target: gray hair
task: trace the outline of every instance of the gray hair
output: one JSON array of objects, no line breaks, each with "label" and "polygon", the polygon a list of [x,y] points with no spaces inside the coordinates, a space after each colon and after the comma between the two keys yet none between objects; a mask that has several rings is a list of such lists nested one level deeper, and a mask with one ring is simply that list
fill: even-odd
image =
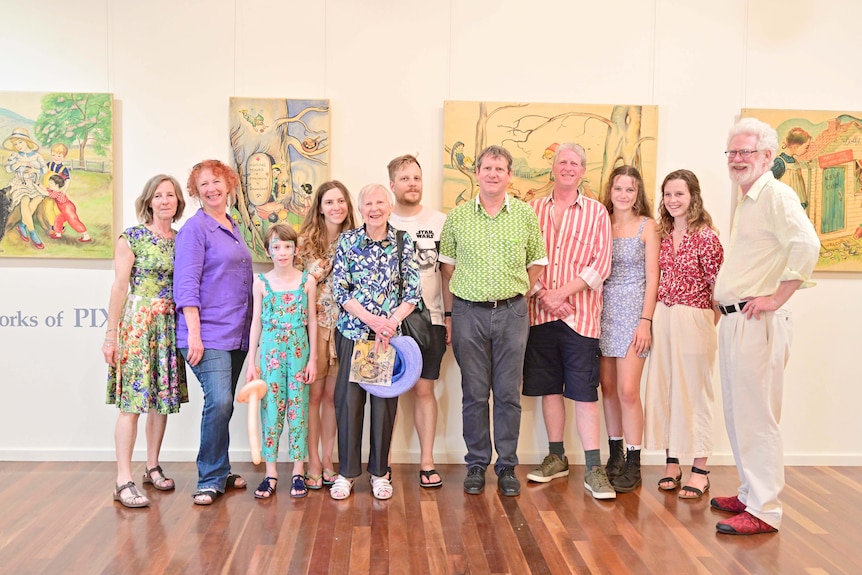
[{"label": "gray hair", "polygon": [[778,147],[778,138],[776,130],[766,123],[754,118],[742,118],[730,129],[727,140],[728,145],[733,138],[740,135],[753,135],[758,139],[757,149],[771,152],[771,157],[775,158]]},{"label": "gray hair", "polygon": [[362,187],[358,194],[357,204],[361,207],[366,196],[370,193],[378,189],[382,190],[385,194],[385,196],[390,206],[394,206],[394,198],[392,192],[386,187],[377,183],[371,183]]},{"label": "gray hair", "polygon": [[586,168],[586,164],[587,162],[585,149],[580,144],[574,143],[561,143],[558,147],[554,155],[553,160],[553,164],[556,164],[559,154],[564,150],[569,150],[577,154],[580,158],[582,163],[582,167]]}]

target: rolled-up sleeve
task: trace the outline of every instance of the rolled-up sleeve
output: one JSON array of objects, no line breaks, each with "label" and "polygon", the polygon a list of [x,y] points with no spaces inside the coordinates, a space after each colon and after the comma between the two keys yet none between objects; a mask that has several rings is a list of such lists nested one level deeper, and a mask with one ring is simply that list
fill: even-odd
[{"label": "rolled-up sleeve", "polygon": [[798,202],[798,198],[789,194],[775,194],[774,199],[776,204],[773,213],[776,217],[777,221],[774,227],[777,231],[778,239],[781,244],[787,246],[788,253],[786,266],[780,278],[780,282],[798,280],[802,282],[800,288],[808,288],[817,284],[810,280],[818,260],[820,248],[820,242],[812,224]]},{"label": "rolled-up sleeve", "polygon": [[595,219],[593,238],[594,238],[592,259],[587,266],[582,269],[579,277],[594,291],[599,290],[611,272],[612,251],[611,226],[609,217],[603,215]]},{"label": "rolled-up sleeve", "polygon": [[527,268],[537,265],[547,266],[549,262],[544,241],[536,214],[532,209],[527,209],[527,246],[526,250],[527,256]]},{"label": "rolled-up sleeve", "polygon": [[201,302],[200,291],[204,260],[205,240],[200,227],[186,225],[181,228],[177,234],[175,246],[174,293],[176,308],[192,307],[201,308]]}]

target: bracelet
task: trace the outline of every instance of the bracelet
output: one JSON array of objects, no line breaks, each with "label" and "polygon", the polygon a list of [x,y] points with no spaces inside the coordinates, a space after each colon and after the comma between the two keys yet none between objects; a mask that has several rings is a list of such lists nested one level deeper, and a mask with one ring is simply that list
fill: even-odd
[{"label": "bracelet", "polygon": [[444,317],[452,317],[452,312],[450,311],[444,311]]},{"label": "bracelet", "polygon": [[117,328],[111,328],[106,330],[106,333],[116,332],[117,330]]},{"label": "bracelet", "polygon": [[651,323],[652,323],[652,319],[644,317],[639,318],[642,320],[645,320]]},{"label": "bracelet", "polygon": [[117,344],[117,340],[115,339],[105,339],[104,341],[104,345],[115,345]]}]

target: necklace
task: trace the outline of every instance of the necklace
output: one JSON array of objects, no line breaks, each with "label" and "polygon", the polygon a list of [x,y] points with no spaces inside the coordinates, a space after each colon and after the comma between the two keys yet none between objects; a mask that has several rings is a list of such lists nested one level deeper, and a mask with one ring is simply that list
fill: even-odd
[{"label": "necklace", "polygon": [[159,230],[154,228],[147,224],[147,229],[156,236],[163,239],[173,239],[174,235],[172,230],[166,233],[164,233]]}]

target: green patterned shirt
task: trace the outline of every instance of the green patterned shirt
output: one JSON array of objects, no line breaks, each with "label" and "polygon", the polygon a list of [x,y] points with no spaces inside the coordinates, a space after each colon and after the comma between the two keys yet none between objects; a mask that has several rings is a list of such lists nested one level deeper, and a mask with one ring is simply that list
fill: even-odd
[{"label": "green patterned shirt", "polygon": [[448,287],[454,295],[467,301],[488,301],[499,300],[525,294],[530,289],[527,268],[534,265],[547,265],[548,261],[543,238],[535,212],[524,202],[507,196],[504,205],[494,217],[488,215],[478,197],[455,208],[449,212],[442,231],[439,262],[456,266]]}]

